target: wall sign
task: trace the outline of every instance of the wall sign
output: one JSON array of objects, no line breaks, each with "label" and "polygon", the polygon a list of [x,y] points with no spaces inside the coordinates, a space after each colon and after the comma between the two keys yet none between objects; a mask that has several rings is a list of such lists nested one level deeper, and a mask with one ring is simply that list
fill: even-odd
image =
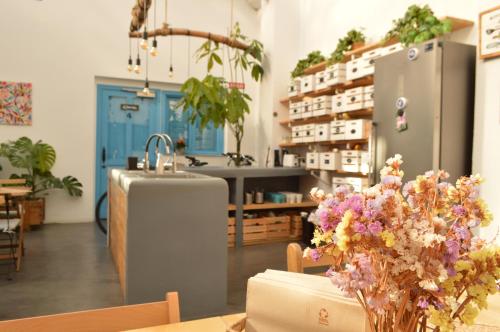
[{"label": "wall sign", "polygon": [[32,125],[32,83],[24,83],[6,82],[0,81],[0,125],[11,125],[28,126]]},{"label": "wall sign", "polygon": [[481,59],[493,58],[500,56],[500,5],[480,13],[479,18],[479,54]]},{"label": "wall sign", "polygon": [[120,107],[121,110],[124,111],[139,111],[139,105],[133,104],[121,104]]}]

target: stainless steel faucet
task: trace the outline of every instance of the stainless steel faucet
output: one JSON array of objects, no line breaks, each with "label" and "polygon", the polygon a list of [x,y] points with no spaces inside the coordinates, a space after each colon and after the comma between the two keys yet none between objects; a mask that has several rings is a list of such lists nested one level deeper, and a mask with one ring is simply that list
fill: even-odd
[{"label": "stainless steel faucet", "polygon": [[165,156],[161,154],[159,146],[161,140],[165,146],[166,154],[171,154],[171,166],[170,168],[172,173],[176,173],[176,158],[175,147],[172,140],[169,135],[165,134],[158,133],[150,136],[146,142],[144,162],[144,167],[143,165],[144,172],[149,173],[149,146],[152,140],[156,137],[155,155],[156,153],[156,165],[155,170],[156,174],[164,174],[166,159],[165,161]]}]

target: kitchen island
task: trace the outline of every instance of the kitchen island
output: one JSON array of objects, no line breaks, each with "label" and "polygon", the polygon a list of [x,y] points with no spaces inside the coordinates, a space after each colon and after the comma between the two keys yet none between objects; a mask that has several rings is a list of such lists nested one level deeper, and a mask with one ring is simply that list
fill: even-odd
[{"label": "kitchen island", "polygon": [[157,174],[147,174],[142,171],[131,171],[115,169],[109,171],[109,192],[108,242],[115,265],[118,272],[125,303],[132,304],[163,300],[166,291],[179,291],[182,319],[189,319],[222,314],[226,308],[227,290],[227,213],[228,187],[226,181],[220,178],[199,174],[184,172]]}]

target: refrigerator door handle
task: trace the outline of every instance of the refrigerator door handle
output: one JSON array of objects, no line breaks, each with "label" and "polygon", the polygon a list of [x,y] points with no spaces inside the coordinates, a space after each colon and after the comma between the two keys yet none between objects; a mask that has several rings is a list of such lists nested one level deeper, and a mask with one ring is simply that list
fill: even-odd
[{"label": "refrigerator door handle", "polygon": [[372,186],[376,184],[376,158],[377,135],[376,134],[377,124],[376,122],[372,122],[372,127],[371,134],[369,140],[368,149],[370,158],[369,171],[369,185]]}]

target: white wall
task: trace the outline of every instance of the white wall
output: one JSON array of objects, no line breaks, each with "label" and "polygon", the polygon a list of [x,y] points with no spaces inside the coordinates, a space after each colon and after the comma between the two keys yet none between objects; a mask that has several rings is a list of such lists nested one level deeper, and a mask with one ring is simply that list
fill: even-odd
[{"label": "white wall", "polygon": [[[458,31],[447,37],[453,40],[470,44],[477,44],[478,25],[477,23],[479,12],[499,4],[497,0],[474,1],[466,0],[449,1],[431,0],[426,1],[416,0],[386,0],[382,1],[348,0],[333,1],[329,0],[300,0],[300,6],[301,18],[300,23],[300,34],[296,35],[290,34],[289,38],[294,40],[298,48],[298,56],[303,57],[313,50],[319,49],[328,56],[335,47],[339,38],[344,36],[347,31],[353,28],[363,28],[368,38],[368,42],[380,40],[391,27],[393,19],[401,17],[411,4],[429,4],[438,17],[445,16],[453,16],[471,20],[476,22],[474,27]],[[500,140],[500,58],[492,60],[477,62],[474,137],[473,168],[474,173],[480,173],[486,180],[483,186],[482,193],[496,217],[494,225],[484,230],[484,234],[494,236],[500,224],[500,174],[499,170],[500,160],[500,150],[496,146]],[[283,60],[272,65],[271,72],[277,71],[276,66],[288,65],[290,61]],[[291,71],[298,58],[297,56],[287,70]],[[297,49],[290,49],[292,56],[297,54]],[[286,110],[281,107],[281,112],[286,114]],[[275,8],[277,12],[286,8]],[[278,135],[274,135],[275,139],[279,139]],[[284,80],[281,85],[287,85]],[[286,96],[283,92],[281,97]]]},{"label": "white wall", "polygon": [[[130,19],[130,12],[135,0],[98,0],[76,1],[52,0],[43,1],[21,0],[0,1],[0,30],[2,34],[0,57],[0,80],[33,83],[33,125],[29,127],[0,126],[0,141],[17,138],[24,135],[36,139],[41,139],[54,146],[59,155],[53,172],[60,177],[69,174],[77,177],[84,185],[84,197],[74,200],[61,192],[52,194],[47,201],[47,222],[70,222],[89,221],[93,219],[95,169],[96,77],[111,77],[117,79],[138,79],[139,77],[126,71],[128,55],[128,30]],[[221,34],[227,33],[230,22],[230,2],[223,0],[183,0],[169,2],[169,20],[172,26],[203,30]],[[187,37],[174,37],[173,63],[175,74],[172,80],[168,78],[169,57],[168,52],[169,43],[165,39],[159,40],[160,57],[150,62],[150,80],[156,82],[182,83],[187,77]],[[235,4],[234,19],[240,22],[243,32],[252,38],[259,36],[259,15],[243,0],[236,0]],[[247,78],[247,91],[254,98],[252,113],[248,118],[243,151],[256,155],[255,132],[250,128],[255,128],[258,100],[257,85]],[[200,76],[205,74],[205,63],[194,64],[194,59],[191,63],[191,76]],[[201,44],[202,40],[193,38],[191,44],[192,53]],[[234,151],[234,143],[230,135],[228,149]],[[159,1],[158,12],[163,13],[163,1]],[[163,21],[163,15],[159,15],[159,22]],[[9,175],[4,171],[0,177]]]}]

